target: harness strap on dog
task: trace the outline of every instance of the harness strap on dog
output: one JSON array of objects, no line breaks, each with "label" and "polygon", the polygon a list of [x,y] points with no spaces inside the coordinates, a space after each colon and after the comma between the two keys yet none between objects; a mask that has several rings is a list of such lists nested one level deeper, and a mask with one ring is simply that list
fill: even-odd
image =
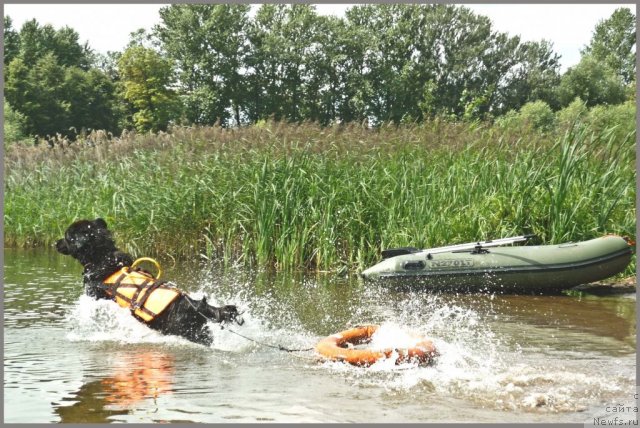
[{"label": "harness strap on dog", "polygon": [[138,300],[137,296],[138,296],[139,292],[134,297],[134,303],[135,309],[142,308],[153,291],[163,286],[168,282],[164,281],[155,281],[151,283],[143,283],[140,287],[138,291],[142,291],[143,287],[146,291],[142,298]]},{"label": "harness strap on dog", "polygon": [[[145,322],[150,322],[167,308],[181,293],[180,291],[171,286],[165,281],[161,281],[149,273],[141,269],[127,267],[123,267],[120,271],[115,273],[110,277],[105,280],[102,286],[107,292],[107,294],[121,306],[129,309],[134,317]],[[166,290],[161,292],[159,289]]]},{"label": "harness strap on dog", "polygon": [[[133,314],[137,309],[145,313],[154,317],[158,315],[144,306],[147,300],[151,295],[153,291],[159,288],[166,287],[167,281],[153,281],[155,282],[150,281],[146,281],[139,285],[134,285],[137,287],[137,291],[134,294],[131,299],[128,298],[122,294],[118,293],[119,297],[131,304],[130,305],[130,309]],[[140,298],[138,297],[144,289],[145,291],[144,295]]]},{"label": "harness strap on dog", "polygon": [[[136,289],[136,290],[131,299],[132,304],[131,306],[131,310],[134,311],[142,306],[141,305],[139,301],[138,303],[138,297],[143,289],[147,289],[148,285],[152,284],[152,283],[151,279],[146,279],[143,283],[139,285],[135,285]],[[147,291],[143,297],[148,297],[150,293]]]},{"label": "harness strap on dog", "polygon": [[[126,273],[122,273],[112,284],[106,284],[102,283],[101,282],[100,287],[105,289],[110,296],[111,296],[114,301],[117,293],[117,288],[121,286],[122,281],[126,278],[127,274]],[[120,296],[122,297],[126,299],[126,296]]]}]

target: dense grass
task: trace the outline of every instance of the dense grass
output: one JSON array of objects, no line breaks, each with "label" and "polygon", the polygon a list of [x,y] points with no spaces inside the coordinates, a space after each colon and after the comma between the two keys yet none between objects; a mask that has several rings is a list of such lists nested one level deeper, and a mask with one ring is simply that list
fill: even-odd
[{"label": "dense grass", "polygon": [[635,237],[635,132],[619,138],[612,128],[593,133],[588,126],[545,135],[527,129],[518,134],[483,125],[452,124],[436,121],[427,124],[370,130],[357,126],[325,128],[270,123],[236,130],[213,128],[176,129],[172,133],[153,136],[129,136],[90,145],[75,143],[63,149],[8,147],[5,158],[5,246],[51,245],[74,219],[104,217],[115,231],[119,244],[130,252],[167,258],[201,255],[213,260],[289,270],[302,269],[325,270],[361,268],[378,260],[380,248],[409,245],[423,247],[535,232],[542,243],[584,240],[612,232]]}]

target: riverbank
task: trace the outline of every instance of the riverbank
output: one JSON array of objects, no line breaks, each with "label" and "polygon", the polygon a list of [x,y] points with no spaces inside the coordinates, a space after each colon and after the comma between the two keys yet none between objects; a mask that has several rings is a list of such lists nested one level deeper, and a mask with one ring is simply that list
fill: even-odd
[{"label": "riverbank", "polygon": [[[321,128],[311,124],[295,125],[268,123],[240,129],[206,128],[179,128],[156,135],[124,135],[116,139],[95,133],[84,141],[45,147],[9,147],[5,154],[5,247],[51,246],[71,222],[79,218],[105,217],[122,248],[135,254],[179,258],[199,258],[229,265],[237,264],[264,269],[337,271],[361,269],[378,261],[380,249],[405,246],[428,247],[535,232],[541,244],[584,240],[610,233],[635,237],[635,134],[613,138],[610,130],[595,131],[589,127],[546,133],[530,130],[503,130],[491,125],[435,121],[417,125],[371,129],[355,125]],[[635,274],[635,259],[623,275]]]},{"label": "riverbank", "polygon": [[571,289],[571,292],[577,293],[581,293],[598,296],[611,296],[627,294],[635,294],[637,291],[637,280],[635,276],[628,276],[630,277],[618,278],[614,278],[606,280],[578,286]]}]

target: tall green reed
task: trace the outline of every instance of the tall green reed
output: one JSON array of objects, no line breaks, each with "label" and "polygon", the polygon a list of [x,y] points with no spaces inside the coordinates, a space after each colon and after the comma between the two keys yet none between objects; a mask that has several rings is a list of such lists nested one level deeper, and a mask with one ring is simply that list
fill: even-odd
[{"label": "tall green reed", "polygon": [[149,254],[165,258],[198,257],[214,262],[287,270],[330,270],[359,269],[376,261],[381,248],[410,245],[424,247],[524,233],[536,233],[544,243],[587,239],[606,233],[635,234],[635,132],[622,139],[610,130],[593,133],[588,128],[551,138],[533,134],[515,138],[486,127],[465,128],[461,124],[435,123],[370,131],[358,127],[326,128],[273,124],[268,127],[225,130],[214,128],[177,129],[171,134],[138,137],[91,148],[69,147],[48,152],[8,153],[5,176],[5,245],[51,245],[69,223],[79,218],[101,216],[109,222],[123,248],[138,255]]}]

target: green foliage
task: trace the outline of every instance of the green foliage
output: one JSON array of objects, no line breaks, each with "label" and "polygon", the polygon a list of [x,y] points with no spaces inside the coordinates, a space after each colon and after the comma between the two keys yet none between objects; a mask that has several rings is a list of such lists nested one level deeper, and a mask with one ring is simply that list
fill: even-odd
[{"label": "green foliage", "polygon": [[625,101],[625,87],[619,76],[610,68],[605,64],[590,55],[582,56],[580,63],[568,70],[562,78],[558,90],[558,96],[562,106],[566,106],[577,97],[581,98],[590,107],[600,104],[617,104]]},{"label": "green foliage", "polygon": [[548,43],[520,43],[519,38],[494,31],[489,20],[485,17],[476,15],[464,7],[415,5],[377,5],[355,7],[347,12],[347,18],[352,24],[363,27],[368,35],[363,51],[378,53],[366,56],[365,66],[368,71],[365,76],[371,88],[367,102],[369,114],[379,120],[399,123],[406,114],[415,118],[449,115],[471,119],[501,114],[510,109],[516,109],[530,100],[548,98],[547,89],[558,80],[558,56],[553,53]]},{"label": "green foliage", "polygon": [[336,46],[331,31],[336,29],[334,20],[317,16],[313,6],[300,4],[290,5],[271,5],[265,4],[257,11],[254,21],[249,28],[248,37],[252,47],[247,60],[253,70],[249,78],[251,82],[253,99],[263,98],[251,106],[250,118],[267,118],[271,116],[277,120],[286,120],[298,122],[304,119],[327,123],[327,109],[333,107],[326,104],[328,96],[330,101],[339,97],[337,70],[330,66]]},{"label": "green foliage", "polygon": [[557,97],[554,90],[560,82],[559,65],[559,55],[554,52],[551,42],[543,40],[539,42],[524,42],[515,48],[514,59],[516,65],[506,75],[507,82],[496,96],[492,110],[494,115],[499,115],[510,109],[516,109],[531,101],[542,100],[555,109],[557,108]]},{"label": "green foliage", "polygon": [[464,107],[463,118],[467,120],[484,119],[483,115],[488,115],[488,106],[494,89],[490,89],[483,95],[472,95],[465,90],[462,95]]},{"label": "green foliage", "polygon": [[606,131],[611,134],[610,137],[617,141],[636,132],[636,126],[635,122],[636,114],[636,105],[635,101],[627,101],[625,103],[613,106],[596,106],[591,109],[588,116],[588,121],[591,128],[597,133],[604,135]]},{"label": "green foliage", "polygon": [[4,53],[4,65],[5,67],[18,55],[20,47],[20,41],[18,33],[13,29],[12,21],[10,17],[6,16],[4,18],[4,29],[3,33]]},{"label": "green foliage", "polygon": [[117,109],[115,95],[115,86],[112,80],[104,73],[96,68],[92,68],[86,71],[76,67],[67,67],[65,73],[63,86],[64,94],[64,100],[68,106],[65,120],[69,128],[74,127],[78,129],[89,128],[113,131],[117,128],[117,117],[115,113]]},{"label": "green foliage", "polygon": [[43,57],[48,54],[52,54],[60,66],[67,67],[78,67],[86,70],[89,66],[90,58],[90,50],[87,45],[81,45],[79,42],[79,36],[77,32],[69,27],[64,27],[57,30],[49,24],[41,26],[35,19],[25,22],[19,32],[19,51],[16,56],[22,59],[27,66],[33,66]]},{"label": "green foliage", "polygon": [[522,128],[523,124],[520,118],[518,111],[514,110],[510,110],[501,116],[495,119],[495,123],[498,128],[505,129],[514,129]]},{"label": "green foliage", "polygon": [[136,45],[128,48],[118,59],[118,68],[121,80],[123,98],[133,106],[133,122],[137,130],[141,132],[165,130],[171,121],[179,117],[180,106],[179,101],[174,91],[169,89],[173,79],[171,63],[154,50],[142,46]]},{"label": "green foliage", "polygon": [[20,32],[11,35],[12,45],[9,52],[5,52],[5,96],[14,109],[24,116],[24,131],[29,134],[41,136],[73,135],[72,129],[97,128],[113,131],[116,125],[114,86],[109,77],[99,70],[89,67],[91,56],[88,47],[78,44],[78,34],[67,26],[57,31],[50,25],[41,26],[33,19],[24,24]]},{"label": "green foliage", "polygon": [[524,123],[530,123],[533,128],[544,131],[548,131],[552,129],[554,125],[555,116],[548,104],[543,101],[535,101],[525,104],[520,110],[520,117]]},{"label": "green foliage", "polygon": [[558,81],[558,57],[547,43],[520,43],[519,39],[493,31],[489,20],[462,7],[419,5],[371,5],[354,7],[348,11],[346,19],[318,16],[311,5],[272,5],[264,4],[250,21],[245,6],[215,5],[174,5],[161,9],[162,23],[154,30],[163,50],[176,62],[189,123],[212,124],[218,121],[224,125],[270,118],[297,122],[309,120],[323,124],[369,120],[377,124],[390,121],[398,123],[441,115],[475,118],[498,114],[537,99],[550,100],[550,88]]},{"label": "green foliage", "polygon": [[578,98],[569,105],[556,113],[556,116],[559,127],[566,130],[570,129],[577,130],[588,128],[595,134],[600,136],[606,140],[612,139],[617,141],[626,138],[636,132],[636,125],[635,121],[636,113],[636,108],[635,101],[627,101],[621,104],[611,106],[601,105],[595,106],[590,109]]},{"label": "green foliage", "polygon": [[53,135],[59,130],[68,127],[66,120],[68,104],[64,103],[64,91],[65,69],[59,65],[54,54],[50,51],[30,66],[20,57],[13,60],[7,70],[7,80],[5,86],[5,96],[12,106],[26,117],[25,126],[28,133],[42,136]]},{"label": "green foliage", "polygon": [[626,84],[625,91],[625,100],[631,100],[635,101],[636,99],[636,91],[637,85],[635,80],[627,85]]},{"label": "green foliage", "polygon": [[605,64],[622,78],[623,82],[627,84],[635,80],[636,68],[636,54],[635,50],[636,38],[636,17],[627,7],[616,9],[609,18],[600,22],[595,28],[590,44],[584,49],[583,54],[592,56]]},{"label": "green foliage", "polygon": [[557,123],[566,127],[571,127],[579,121],[585,118],[589,110],[586,104],[578,97],[572,102],[564,108],[556,112]]},{"label": "green foliage", "polygon": [[19,57],[13,60],[7,69],[7,79],[4,93],[7,99],[25,118],[24,123],[25,133],[42,136],[52,136],[58,133],[65,135],[73,134],[69,129],[95,128],[113,130],[115,126],[113,84],[102,72],[96,69],[83,70],[77,67],[69,67],[61,66],[53,53],[49,52],[30,67]]},{"label": "green foliage", "polygon": [[533,129],[545,132],[552,130],[555,124],[555,116],[548,104],[543,101],[534,101],[526,104],[517,112],[513,109],[497,119],[496,123],[500,128],[516,129],[520,128],[524,130],[527,129]]},{"label": "green foliage", "polygon": [[20,113],[15,111],[5,99],[4,102],[4,132],[3,134],[5,146],[11,144],[18,142],[25,139],[26,135],[24,131],[25,121],[25,117]]},{"label": "green foliage", "polygon": [[168,5],[160,10],[161,23],[155,28],[155,33],[169,57],[174,61],[184,98],[186,118],[190,123],[201,124],[212,124],[216,122],[230,124],[229,111],[232,111],[236,124],[242,123],[242,115],[245,111],[248,98],[248,91],[243,70],[247,47],[246,37],[249,5],[204,4],[194,5]]},{"label": "green foliage", "polygon": [[248,5],[210,4],[179,4],[160,8],[161,23],[148,35],[144,30],[132,33],[127,50],[100,56],[78,42],[78,34],[68,27],[58,29],[29,20],[17,33],[5,17],[5,93],[13,108],[25,116],[25,131],[37,135],[69,134],[71,129],[100,128],[119,133],[122,127],[146,132],[166,129],[170,123],[235,126],[273,119],[298,123],[309,121],[326,126],[355,122],[370,125],[418,123],[436,118],[470,121],[497,120],[504,129],[519,126],[548,129],[553,121],[549,108],[557,112],[579,98],[589,107],[618,104],[635,96],[635,66],[633,14],[623,7],[598,25],[580,63],[560,77],[558,57],[549,41],[527,42],[496,31],[487,17],[478,15],[463,6],[416,4],[359,5],[347,10],[345,18],[319,16],[312,4],[263,4],[252,17]]}]

